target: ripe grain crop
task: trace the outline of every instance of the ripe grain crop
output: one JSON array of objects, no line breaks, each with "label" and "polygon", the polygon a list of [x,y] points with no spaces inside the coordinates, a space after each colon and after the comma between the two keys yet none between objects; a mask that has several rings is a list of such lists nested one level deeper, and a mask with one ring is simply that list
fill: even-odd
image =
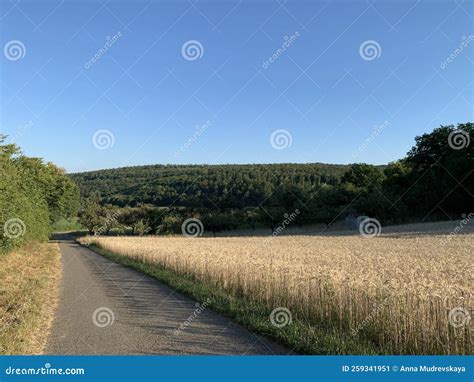
[{"label": "ripe grain crop", "polygon": [[353,338],[373,344],[379,353],[396,354],[472,354],[472,322],[469,321],[473,305],[472,273],[473,265],[474,233],[447,235],[435,232],[431,234],[383,236],[371,238],[354,235],[346,236],[225,237],[219,238],[151,237],[89,237],[81,239],[83,243],[92,243],[108,251],[150,264],[156,264],[182,275],[189,276],[200,282],[222,288],[228,293],[264,305],[270,309],[284,307],[290,311],[293,319],[303,321],[316,328],[337,331]]}]

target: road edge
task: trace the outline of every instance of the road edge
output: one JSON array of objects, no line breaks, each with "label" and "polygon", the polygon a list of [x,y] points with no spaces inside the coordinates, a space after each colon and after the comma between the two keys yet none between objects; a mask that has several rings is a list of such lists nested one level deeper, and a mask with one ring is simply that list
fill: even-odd
[{"label": "road edge", "polygon": [[180,293],[195,300],[215,312],[231,319],[238,324],[255,333],[290,349],[290,353],[308,355],[371,355],[382,354],[375,348],[354,338],[334,333],[329,333],[322,328],[317,328],[294,316],[290,325],[283,327],[278,327],[272,324],[270,317],[272,309],[260,303],[233,296],[215,285],[207,285],[188,276],[178,274],[172,270],[166,269],[158,264],[150,264],[106,250],[94,244],[84,246],[105,258],[147,275],[170,287]]}]

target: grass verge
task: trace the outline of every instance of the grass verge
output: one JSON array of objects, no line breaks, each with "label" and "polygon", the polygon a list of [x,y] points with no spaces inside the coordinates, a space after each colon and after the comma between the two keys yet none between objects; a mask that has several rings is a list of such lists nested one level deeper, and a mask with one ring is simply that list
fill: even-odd
[{"label": "grass verge", "polygon": [[142,272],[166,284],[177,291],[192,298],[201,303],[206,302],[206,306],[214,311],[230,318],[254,332],[267,337],[285,346],[294,353],[306,354],[382,354],[381,350],[371,343],[363,342],[349,334],[341,333],[325,328],[323,323],[317,326],[309,323],[298,317],[292,317],[292,323],[279,329],[270,322],[270,315],[273,309],[261,303],[230,294],[219,286],[208,284],[195,280],[192,276],[180,274],[156,264],[147,263],[108,251],[94,244],[87,247],[115,262]]},{"label": "grass verge", "polygon": [[58,297],[58,287],[61,274],[61,265],[58,245],[54,243],[34,243],[0,256],[0,354],[41,354],[44,350],[53,319]]}]

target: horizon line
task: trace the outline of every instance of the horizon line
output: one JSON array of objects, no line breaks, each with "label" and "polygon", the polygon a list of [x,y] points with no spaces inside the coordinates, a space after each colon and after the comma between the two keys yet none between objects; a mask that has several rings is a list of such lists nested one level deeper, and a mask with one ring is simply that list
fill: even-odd
[{"label": "horizon line", "polygon": [[214,167],[231,166],[263,166],[268,165],[272,166],[281,165],[314,165],[337,166],[346,167],[350,166],[354,164],[364,164],[371,165],[377,167],[381,167],[386,166],[391,163],[396,162],[401,159],[399,159],[383,164],[374,164],[365,162],[337,163],[315,162],[279,162],[257,163],[232,163],[210,164],[206,163],[194,164],[191,163],[187,164],[176,164],[170,163],[162,164],[160,163],[123,166],[107,168],[103,168],[92,170],[79,171],[71,172],[65,172],[69,175],[81,174],[88,173],[112,170],[116,170],[128,168],[147,167],[161,166],[162,167]]}]

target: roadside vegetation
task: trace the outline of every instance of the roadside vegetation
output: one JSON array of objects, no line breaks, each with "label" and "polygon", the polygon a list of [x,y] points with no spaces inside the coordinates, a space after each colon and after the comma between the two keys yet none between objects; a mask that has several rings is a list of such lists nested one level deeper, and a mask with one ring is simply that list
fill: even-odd
[{"label": "roadside vegetation", "polygon": [[252,230],[265,229],[273,234],[287,215],[296,214],[291,226],[322,225],[325,230],[348,216],[369,216],[378,220],[383,226],[410,222],[458,219],[463,213],[469,214],[474,186],[474,144],[469,144],[474,129],[472,123],[440,127],[427,134],[415,138],[415,145],[403,159],[381,167],[357,162],[351,166],[314,164],[162,166],[131,167],[74,174],[72,178],[77,182],[84,197],[79,220],[93,234],[130,234],[135,235],[180,233],[183,221],[189,218],[197,218],[203,223],[205,234],[210,236],[233,230]]},{"label": "roadside vegetation", "polygon": [[52,224],[52,231],[57,233],[64,232],[79,232],[85,230],[85,227],[81,224],[79,222],[77,217],[70,217],[68,218],[62,218],[58,220]]},{"label": "roadside vegetation", "polygon": [[[474,145],[469,143],[474,129],[472,122],[441,127],[415,138],[415,144],[403,159],[384,166],[357,163],[347,166],[306,165],[150,166],[105,170],[73,175],[84,197],[78,218],[92,236],[81,240],[109,258],[142,271],[201,301],[211,300],[211,307],[230,316],[254,330],[268,335],[301,353],[324,354],[470,354],[472,345],[472,332],[467,324],[473,307],[469,273],[472,249],[472,194],[474,190]],[[275,309],[283,309],[283,316],[290,314],[292,324],[281,328],[271,324],[269,317]],[[400,224],[439,220],[451,221],[431,227]],[[182,233],[185,237],[159,237],[146,235],[173,235]],[[326,235],[313,236],[317,231]],[[387,228],[396,223],[398,228]]]},{"label": "roadside vegetation", "polygon": [[61,266],[58,246],[54,243],[27,244],[20,249],[16,249],[0,257],[0,354],[10,355],[15,354],[41,354],[45,347],[49,331],[51,326],[58,297],[58,287],[61,275]]},{"label": "roadside vegetation", "polygon": [[201,303],[205,303],[207,308],[231,318],[236,322],[247,327],[251,330],[274,340],[285,346],[292,352],[299,354],[375,354],[380,350],[369,343],[336,330],[331,330],[316,327],[303,320],[297,319],[292,320],[292,325],[283,329],[275,327],[269,319],[272,310],[265,304],[254,301],[239,295],[232,295],[224,288],[213,283],[199,281],[193,274],[179,273],[158,263],[127,256],[104,249],[96,240],[82,239],[82,243],[94,243],[87,246],[103,256],[118,263],[144,273],[168,285],[175,290],[188,296]]},{"label": "roadside vegetation", "polygon": [[[397,227],[396,233],[378,237],[344,236],[305,236],[213,238],[153,237],[88,237],[80,239],[81,243],[94,246],[101,254],[118,262],[144,272],[201,301],[211,301],[209,306],[232,317],[256,331],[268,335],[301,353],[324,354],[470,354],[472,350],[472,332],[467,318],[473,301],[470,271],[474,238],[473,230],[463,226],[464,232],[453,235],[439,233],[448,226],[445,222],[429,225]],[[457,226],[451,223],[451,231]],[[421,234],[412,234],[420,229]]]},{"label": "roadside vegetation", "polygon": [[76,216],[80,202],[78,189],[76,185],[63,170],[51,163],[45,163],[39,158],[35,158],[24,156],[16,145],[6,143],[7,137],[0,135],[0,254],[28,243],[47,240],[54,224],[61,219]]},{"label": "roadside vegetation", "polygon": [[37,354],[42,352],[53,316],[57,297],[57,287],[60,274],[60,258],[57,244],[46,243],[54,228],[63,224],[67,219],[76,216],[80,202],[78,189],[76,185],[64,171],[51,163],[45,163],[39,158],[34,158],[23,155],[17,145],[6,143],[7,137],[0,135],[0,354]]},{"label": "roadside vegetation", "polygon": [[[474,144],[469,144],[474,128],[472,123],[440,127],[415,139],[415,145],[403,159],[384,166],[356,163],[350,166],[315,164],[183,166],[142,166],[69,175],[53,164],[23,155],[16,145],[6,143],[6,137],[0,135],[0,321],[0,345],[4,354],[41,351],[49,308],[48,296],[54,295],[57,254],[46,242],[52,231],[87,230],[92,236],[82,240],[107,257],[151,275],[200,301],[211,299],[212,308],[259,332],[274,338],[301,353],[322,354],[465,354],[472,351],[472,333],[468,325],[458,325],[472,309],[471,262],[473,234],[466,228],[473,218],[472,195],[474,188]],[[451,220],[453,235],[430,233],[385,235],[387,225],[429,220]],[[357,234],[360,227],[358,217],[367,218],[375,231],[373,237],[327,235],[336,226],[350,225]],[[266,233],[260,237],[213,238],[236,230]],[[277,326],[268,317],[273,315],[277,318],[291,317],[291,325]],[[320,226],[326,236],[305,236],[300,233]],[[150,237],[146,235],[173,235],[181,234],[207,237]],[[112,235],[129,235],[145,237],[107,237]],[[274,309],[282,309],[283,315],[274,315]]]}]

